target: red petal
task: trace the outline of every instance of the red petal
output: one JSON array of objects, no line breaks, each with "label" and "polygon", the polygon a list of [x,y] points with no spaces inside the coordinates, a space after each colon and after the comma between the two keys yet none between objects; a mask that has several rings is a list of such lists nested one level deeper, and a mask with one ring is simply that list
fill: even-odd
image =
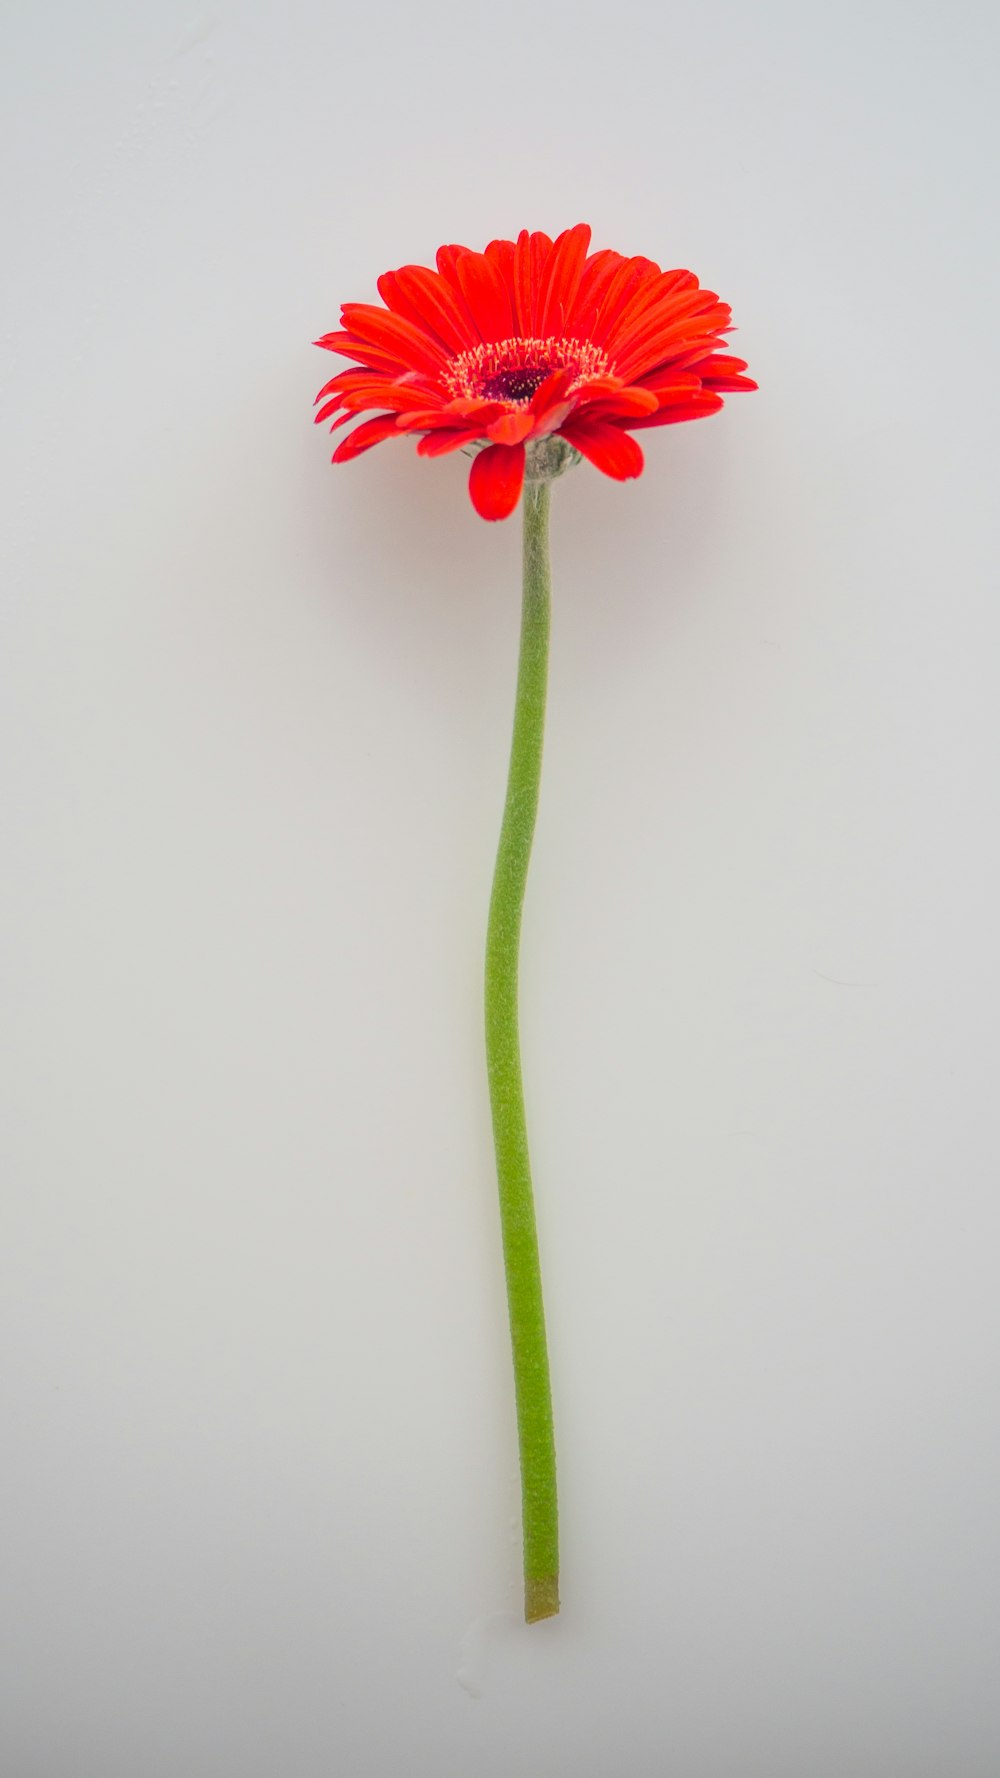
[{"label": "red petal", "polygon": [[519,444],[533,432],[535,427],[535,415],[529,411],[525,410],[518,412],[508,412],[503,414],[488,426],[486,435],[493,443],[511,446]]},{"label": "red petal", "polygon": [[629,422],[631,430],[635,430],[692,420],[720,411],[724,404],[720,396],[710,392],[703,392],[691,397],[686,401],[660,408],[656,414]]},{"label": "red petal", "polygon": [[462,429],[476,427],[476,437],[483,437],[489,425],[507,411],[502,403],[456,400],[438,411],[413,408],[412,413],[407,413],[406,418],[411,425],[421,427],[456,426]]},{"label": "red petal", "polygon": [[531,412],[539,416],[561,401],[573,380],[573,371],[565,366],[552,371],[534,392],[529,404]]},{"label": "red petal", "polygon": [[603,396],[617,393],[626,386],[616,377],[611,375],[589,377],[577,385],[574,391],[574,399],[579,404]]},{"label": "red petal", "polygon": [[455,270],[469,309],[481,337],[486,342],[509,339],[513,332],[513,321],[510,298],[499,271],[486,255],[472,252],[457,257]]},{"label": "red petal", "polygon": [[591,335],[594,343],[603,346],[614,328],[621,312],[641,288],[659,275],[659,269],[654,262],[640,256],[622,262],[613,276],[602,299],[596,324]]},{"label": "red petal", "polygon": [[461,431],[456,430],[450,431],[441,430],[429,433],[420,439],[417,449],[419,455],[429,458],[447,454],[474,442],[482,435],[478,432],[469,430]]},{"label": "red petal", "polygon": [[448,354],[435,337],[390,311],[364,304],[345,304],[342,313],[343,324],[363,342],[367,341],[379,349],[393,355],[402,366],[436,377],[448,362]]},{"label": "red petal", "polygon": [[697,289],[683,290],[639,305],[629,304],[617,320],[606,343],[606,348],[618,363],[625,363],[638,345],[643,345],[657,334],[667,334],[681,319],[700,318],[719,304],[715,293]]},{"label": "red petal", "polygon": [[570,337],[589,338],[596,323],[600,304],[618,268],[625,263],[622,255],[612,250],[604,249],[590,256],[585,264],[574,309],[566,324],[566,332]]},{"label": "red petal", "polygon": [[457,298],[448,282],[436,272],[422,266],[406,265],[395,274],[398,288],[434,329],[451,351],[460,352],[478,343],[478,338],[463,303]]},{"label": "red petal", "polygon": [[531,298],[531,336],[537,336],[538,332],[542,297],[549,259],[553,244],[551,238],[541,231],[531,233],[529,251]]},{"label": "red petal", "polygon": [[513,309],[517,333],[523,337],[531,337],[533,330],[533,308],[531,278],[531,236],[527,230],[521,230],[515,247],[512,272],[513,278]]},{"label": "red petal", "polygon": [[536,439],[545,437],[561,430],[564,422],[575,410],[575,396],[557,403],[536,418],[533,435]]},{"label": "red petal", "polygon": [[[700,300],[698,279],[692,273],[668,271],[645,282],[619,313],[611,336],[606,343],[609,351],[613,353],[615,344],[624,340],[629,331],[649,319],[653,310],[664,308],[668,312],[680,313],[682,303]],[[710,294],[709,303],[716,301],[715,295]]]},{"label": "red petal", "polygon": [[380,415],[362,423],[339,444],[331,459],[333,463],[348,461],[390,436],[396,434],[396,416],[392,414]]},{"label": "red petal", "polygon": [[511,447],[500,444],[492,444],[476,455],[470,474],[469,491],[473,504],[482,518],[496,521],[508,517],[518,503],[524,478],[525,452],[523,443]]},{"label": "red petal", "polygon": [[555,242],[550,256],[546,278],[546,287],[541,300],[538,329],[541,338],[564,331],[565,323],[575,304],[591,236],[590,226],[578,224],[562,233]]},{"label": "red petal", "polygon": [[632,387],[597,396],[593,398],[578,400],[577,407],[581,418],[589,422],[591,418],[602,420],[613,417],[624,417],[655,412],[659,404],[656,394],[648,390]]},{"label": "red petal", "polygon": [[699,287],[699,281],[696,275],[687,269],[677,269],[663,272],[662,294],[666,294],[670,291],[677,290],[695,289]]},{"label": "red petal", "polygon": [[744,372],[748,369],[747,362],[734,356],[720,354],[711,356],[706,355],[703,361],[703,370],[697,370],[696,374],[708,374],[717,371],[727,375]]},{"label": "red petal", "polygon": [[503,282],[511,302],[512,312],[516,315],[514,308],[514,266],[515,244],[507,240],[493,240],[485,247],[485,255],[495,266]]},{"label": "red petal", "polygon": [[690,370],[680,371],[669,365],[660,368],[644,377],[638,387],[646,388],[656,394],[660,404],[676,395],[684,396],[698,392],[701,386],[701,379],[697,372]]},{"label": "red petal", "polygon": [[351,390],[342,396],[342,404],[350,410],[359,410],[368,407],[391,409],[399,413],[405,413],[426,408],[437,410],[444,405],[442,396],[436,391],[404,385],[396,385],[384,383],[375,388]]},{"label": "red petal", "polygon": [[436,253],[436,262],[439,273],[450,282],[455,283],[455,275],[454,268],[458,257],[475,250],[461,244],[451,243],[442,245]]},{"label": "red petal", "polygon": [[735,330],[731,327],[719,331],[710,337],[705,338],[690,346],[680,348],[675,344],[668,353],[669,362],[654,367],[652,371],[643,373],[642,381],[647,383],[650,375],[657,374],[661,369],[682,370],[694,369],[697,375],[697,367],[714,350],[724,348],[728,343],[722,335]]},{"label": "red petal", "polygon": [[560,434],[586,458],[606,474],[616,479],[622,480],[637,476],[642,472],[644,461],[640,447],[627,431],[616,425],[606,422],[569,419],[560,429]]},{"label": "red petal", "polygon": [[447,348],[448,344],[429,320],[416,306],[400,282],[398,271],[389,271],[382,274],[377,281],[378,292],[387,308],[423,333],[437,337],[438,342]]},{"label": "red petal", "polygon": [[753,391],[757,390],[759,386],[755,380],[741,375],[726,376],[706,375],[703,381],[706,389],[728,392]]},{"label": "red petal", "polygon": [[578,402],[578,392],[569,393],[569,387],[573,380],[572,369],[562,368],[551,372],[542,385],[536,391],[529,404],[529,410],[534,416],[533,437],[544,437],[559,429],[562,423],[576,407]]},{"label": "red petal", "polygon": [[350,333],[344,331],[326,335],[313,343],[326,349],[352,358],[373,369],[388,370],[398,375],[402,368],[398,357],[356,338]]},{"label": "red petal", "polygon": [[757,389],[758,385],[753,379],[743,374],[747,368],[746,360],[724,354],[704,359],[692,368],[700,378],[707,389],[731,392]]},{"label": "red petal", "polygon": [[352,388],[364,385],[375,388],[391,382],[391,378],[382,376],[362,367],[352,367],[338,373],[328,381],[318,393],[315,399],[315,404],[334,392],[345,392]]},{"label": "red petal", "polygon": [[626,379],[638,379],[646,372],[678,354],[702,334],[714,336],[721,325],[728,323],[731,312],[728,305],[718,304],[703,313],[683,316],[663,328],[656,324],[644,330],[635,341],[629,341],[627,348],[616,360],[616,371]]}]

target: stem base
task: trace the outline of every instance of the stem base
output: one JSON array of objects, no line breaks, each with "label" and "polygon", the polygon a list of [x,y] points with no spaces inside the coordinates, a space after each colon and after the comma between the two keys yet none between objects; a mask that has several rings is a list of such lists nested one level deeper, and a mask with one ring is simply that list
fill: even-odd
[{"label": "stem base", "polygon": [[560,1609],[558,1582],[558,1575],[550,1575],[538,1578],[526,1578],[524,1612],[526,1623],[533,1623],[558,1614]]}]

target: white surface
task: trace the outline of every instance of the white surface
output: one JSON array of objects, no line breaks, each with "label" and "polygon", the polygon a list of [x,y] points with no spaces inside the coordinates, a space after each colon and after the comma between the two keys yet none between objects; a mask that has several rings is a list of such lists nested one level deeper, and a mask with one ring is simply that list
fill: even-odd
[{"label": "white surface", "polygon": [[[5,252],[14,272],[4,357],[6,989],[3,1772],[21,1778],[994,1778],[1000,1766],[997,1104],[997,380],[992,8],[904,4],[566,7],[22,4],[4,23]],[[462,241],[584,219],[600,243],[690,266],[735,305],[739,347],[763,386],[712,420],[646,437],[648,473],[624,488],[583,467],[557,489],[551,719],[524,955],[524,1041],[553,1353],[564,1520],[564,1616],[519,1628],[513,1426],[480,1029],[481,948],[513,700],[519,531],[474,517],[462,458],[426,464],[404,443],[333,471],[309,404],[332,363],[308,345],[387,268]]]}]

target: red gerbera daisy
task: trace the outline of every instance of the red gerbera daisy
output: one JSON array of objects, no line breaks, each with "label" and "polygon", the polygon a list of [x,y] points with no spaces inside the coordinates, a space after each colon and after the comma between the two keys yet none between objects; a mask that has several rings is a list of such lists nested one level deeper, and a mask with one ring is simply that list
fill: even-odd
[{"label": "red gerbera daisy", "polygon": [[687,270],[662,271],[654,261],[605,249],[588,255],[591,229],[580,223],[552,241],[545,233],[522,231],[517,241],[493,240],[482,253],[451,244],[438,249],[436,271],[412,264],[382,275],[377,286],[386,307],[353,303],[342,308],[342,328],[314,343],[356,361],[323,386],[317,418],[341,426],[365,410],[377,410],[339,444],[332,461],[343,462],[401,431],[422,434],[417,450],[428,457],[479,444],[470,475],[470,495],[484,518],[505,519],[516,507],[526,473],[548,478],[582,456],[616,480],[641,474],[644,458],[633,431],[703,417],[722,408],[722,392],[756,388],[743,361],[722,352],[732,311]]}]

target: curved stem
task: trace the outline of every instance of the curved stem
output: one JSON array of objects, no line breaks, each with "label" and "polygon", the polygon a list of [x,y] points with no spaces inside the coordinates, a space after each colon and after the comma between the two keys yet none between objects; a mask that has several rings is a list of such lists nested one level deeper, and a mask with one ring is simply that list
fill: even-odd
[{"label": "curved stem", "polygon": [[523,600],[519,666],[508,785],[491,898],[486,953],[486,1043],[514,1371],[521,1476],[526,1621],[532,1622],[558,1613],[558,1535],[555,1452],[541,1278],[523,1096],[518,1025],[518,963],[522,908],[538,800],[545,712],[550,612],[550,576],[548,554],[549,483],[528,481],[523,494]]}]

